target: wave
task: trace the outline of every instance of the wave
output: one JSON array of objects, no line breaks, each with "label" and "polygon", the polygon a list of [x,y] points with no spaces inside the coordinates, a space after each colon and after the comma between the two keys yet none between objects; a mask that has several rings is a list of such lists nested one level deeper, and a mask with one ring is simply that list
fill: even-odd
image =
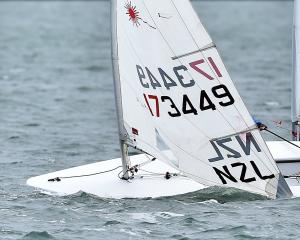
[{"label": "wave", "polygon": [[37,231],[33,231],[25,235],[22,239],[23,240],[41,240],[52,239],[56,239],[46,231],[39,232]]},{"label": "wave", "polygon": [[267,198],[263,196],[236,189],[232,188],[210,187],[199,191],[182,195],[176,196],[174,198],[182,203],[186,203],[188,204],[201,202],[202,203],[206,203],[213,204],[217,203],[238,202],[246,202],[250,201],[267,200]]},{"label": "wave", "polygon": [[[202,203],[205,204],[212,204],[232,202],[245,202],[263,200],[267,200],[268,198],[263,196],[248,192],[233,188],[225,188],[215,186],[217,187],[209,187],[195,192],[174,196],[163,197],[155,198],[147,198],[137,199],[133,198],[115,199],[111,199],[103,198],[81,191],[77,193],[70,195],[61,196],[56,194],[52,195],[54,197],[58,196],[63,198],[67,202],[65,203],[72,202],[92,203],[107,202],[105,201],[115,202],[131,200],[141,201],[154,200],[165,200],[165,199],[178,201],[184,204]],[[45,194],[45,192],[40,192],[41,195]],[[48,191],[46,194],[49,195]]]}]

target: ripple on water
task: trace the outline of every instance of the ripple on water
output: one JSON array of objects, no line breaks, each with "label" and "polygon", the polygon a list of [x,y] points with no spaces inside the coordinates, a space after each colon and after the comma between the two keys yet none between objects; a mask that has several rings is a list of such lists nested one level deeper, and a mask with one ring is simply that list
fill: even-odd
[{"label": "ripple on water", "polygon": [[41,240],[52,239],[56,239],[46,231],[37,232],[39,231],[33,231],[25,235],[22,239],[27,240]]},{"label": "ripple on water", "polygon": [[154,216],[162,217],[160,218],[168,219],[176,217],[183,217],[184,215],[184,214],[169,212],[158,212],[154,214],[156,215]]},{"label": "ripple on water", "polygon": [[273,107],[277,107],[281,104],[279,102],[275,101],[268,101],[264,103],[266,106]]},{"label": "ripple on water", "polygon": [[174,198],[178,201],[186,205],[198,203],[211,204],[216,204],[221,203],[221,204],[229,202],[242,202],[247,201],[245,202],[261,200],[266,200],[267,198],[262,196],[243,191],[236,189],[230,188],[210,187],[205,189],[195,192],[183,195],[173,197],[174,200]]},{"label": "ripple on water", "polygon": [[184,236],[179,234],[174,234],[176,235],[172,235],[170,238],[170,239],[183,240],[190,240],[190,238]]},{"label": "ripple on water", "polygon": [[37,127],[41,125],[38,123],[27,123],[29,124],[24,124],[24,127]]},{"label": "ripple on water", "polygon": [[97,65],[93,65],[89,66],[83,69],[91,72],[102,72],[110,68],[108,67],[110,66],[106,66],[102,65],[103,66]]},{"label": "ripple on water", "polygon": [[108,220],[110,221],[106,221],[104,224],[104,226],[108,226],[121,224],[122,223],[116,220]]},{"label": "ripple on water", "polygon": [[141,223],[148,224],[154,224],[158,223],[158,222],[155,216],[154,216],[150,213],[130,213],[130,216],[132,219],[140,221]]},{"label": "ripple on water", "polygon": [[258,237],[247,234],[235,234],[237,235],[233,235],[238,239],[244,240],[251,239],[261,239],[261,237]]},{"label": "ripple on water", "polygon": [[198,221],[199,222],[198,220],[192,217],[188,217],[186,218],[182,221],[183,225],[187,226],[191,225],[195,225]]}]

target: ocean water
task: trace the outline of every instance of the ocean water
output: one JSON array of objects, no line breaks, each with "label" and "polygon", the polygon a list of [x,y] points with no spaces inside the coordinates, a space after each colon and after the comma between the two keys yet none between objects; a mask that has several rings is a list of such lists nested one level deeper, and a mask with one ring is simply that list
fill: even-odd
[{"label": "ocean water", "polygon": [[[109,3],[105,1],[92,2],[44,1],[20,2],[0,1],[0,239],[42,240],[47,239],[73,240],[78,239],[214,239],[300,239],[300,199],[272,201],[231,190],[210,189],[177,197],[139,200],[135,199],[117,200],[102,199],[83,193],[65,197],[48,196],[27,186],[25,182],[29,177],[70,167],[118,157],[119,151],[110,57],[110,26]],[[193,1],[193,5],[216,43],[226,65],[239,91],[252,114],[266,123],[278,133],[290,139],[290,111],[290,102],[292,14],[292,1]],[[280,120],[283,128],[276,128],[272,122]],[[268,135],[263,136],[267,139],[273,139]]]}]

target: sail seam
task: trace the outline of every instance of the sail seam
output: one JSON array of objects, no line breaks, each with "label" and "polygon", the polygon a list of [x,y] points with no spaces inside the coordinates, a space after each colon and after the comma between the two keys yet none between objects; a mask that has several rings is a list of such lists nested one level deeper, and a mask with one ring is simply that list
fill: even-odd
[{"label": "sail seam", "polygon": [[212,43],[209,44],[205,46],[204,47],[197,50],[193,51],[180,55],[172,57],[172,60],[177,60],[177,59],[185,57],[196,54],[197,53],[202,52],[208,50],[212,48],[216,48],[216,44],[212,42]]}]

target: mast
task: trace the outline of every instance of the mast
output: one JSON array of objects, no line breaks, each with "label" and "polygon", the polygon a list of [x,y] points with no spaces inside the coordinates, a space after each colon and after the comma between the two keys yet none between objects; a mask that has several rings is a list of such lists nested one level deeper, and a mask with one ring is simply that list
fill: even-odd
[{"label": "mast", "polygon": [[124,125],[122,105],[121,92],[121,85],[120,81],[118,52],[117,31],[117,0],[111,0],[111,38],[112,56],[112,60],[113,72],[114,82],[115,100],[117,113],[118,125],[119,136],[121,152],[122,163],[123,173],[123,178],[128,180],[129,176],[128,172],[129,166],[128,147],[126,143],[127,135]]},{"label": "mast", "polygon": [[300,27],[300,5],[299,0],[294,0],[294,14],[293,35],[293,70],[292,91],[292,99],[291,103],[292,117],[292,128],[293,140],[295,141],[299,141],[300,139],[300,67],[299,69],[300,65],[299,59],[300,55],[298,54],[298,50],[300,43],[300,32],[298,28]]}]

